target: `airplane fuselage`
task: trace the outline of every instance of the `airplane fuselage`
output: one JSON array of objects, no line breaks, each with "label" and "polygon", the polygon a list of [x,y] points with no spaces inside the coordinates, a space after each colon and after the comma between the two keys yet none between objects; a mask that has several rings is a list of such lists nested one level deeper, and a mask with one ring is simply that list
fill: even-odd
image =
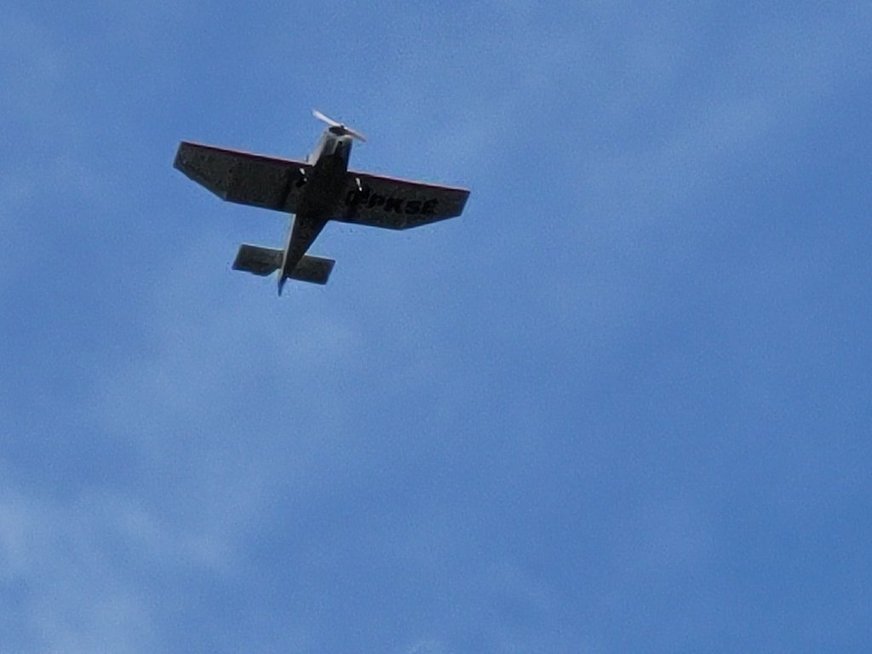
[{"label": "airplane fuselage", "polygon": [[289,231],[278,282],[280,290],[326,223],[335,213],[340,201],[348,167],[352,144],[351,137],[333,133],[332,128],[328,128],[323,133],[315,149],[306,160],[313,165],[306,171],[296,216]]},{"label": "airplane fuselage", "polygon": [[299,204],[297,214],[315,216],[331,212],[335,209],[340,197],[348,167],[352,143],[351,137],[333,135],[329,129],[324,132],[315,149],[306,160],[312,165],[305,177],[305,182]]}]

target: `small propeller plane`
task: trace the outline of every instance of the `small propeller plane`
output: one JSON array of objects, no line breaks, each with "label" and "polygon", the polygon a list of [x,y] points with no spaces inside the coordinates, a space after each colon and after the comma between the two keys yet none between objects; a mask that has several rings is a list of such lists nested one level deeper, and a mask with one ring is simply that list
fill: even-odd
[{"label": "small propeller plane", "polygon": [[329,220],[401,230],[461,215],[469,194],[467,189],[416,182],[347,170],[353,140],[365,141],[364,135],[314,109],[313,115],[327,125],[315,149],[304,162],[277,158],[184,141],[180,143],[174,166],[190,178],[227,201],[295,214],[284,250],[246,244],[241,244],[232,268],[264,277],[278,271],[278,291],[280,296],[287,278],[325,285],[336,261],[306,254],[310,246]]}]

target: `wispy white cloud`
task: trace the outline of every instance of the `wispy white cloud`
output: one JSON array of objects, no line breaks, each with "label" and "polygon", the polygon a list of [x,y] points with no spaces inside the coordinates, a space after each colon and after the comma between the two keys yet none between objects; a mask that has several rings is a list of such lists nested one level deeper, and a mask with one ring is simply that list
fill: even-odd
[{"label": "wispy white cloud", "polygon": [[102,495],[89,495],[61,500],[28,496],[4,484],[0,506],[0,576],[8,587],[22,589],[15,604],[6,603],[6,620],[14,625],[13,632],[3,637],[2,651],[31,652],[45,651],[83,652],[107,649],[124,652],[140,651],[154,642],[154,620],[147,595],[139,591],[130,566],[146,557],[162,556],[163,552],[153,551],[154,529],[150,535],[143,529],[138,511],[129,501],[109,501]]}]

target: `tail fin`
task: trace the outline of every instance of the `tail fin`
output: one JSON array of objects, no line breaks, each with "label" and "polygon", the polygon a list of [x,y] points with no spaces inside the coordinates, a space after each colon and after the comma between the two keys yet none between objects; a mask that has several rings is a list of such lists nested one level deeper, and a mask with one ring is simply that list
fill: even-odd
[{"label": "tail fin", "polygon": [[[243,243],[240,247],[233,265],[233,269],[252,273],[261,276],[266,276],[282,268],[284,254],[283,250],[268,248]],[[326,284],[335,263],[335,260],[311,256],[304,256],[287,278],[318,284]],[[284,282],[285,277],[279,280],[280,289]]]}]

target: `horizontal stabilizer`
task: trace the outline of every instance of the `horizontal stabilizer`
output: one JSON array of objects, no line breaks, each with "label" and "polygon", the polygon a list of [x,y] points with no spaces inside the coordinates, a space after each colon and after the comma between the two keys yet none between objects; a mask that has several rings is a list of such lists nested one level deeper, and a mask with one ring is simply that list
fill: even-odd
[{"label": "horizontal stabilizer", "polygon": [[[282,268],[284,254],[283,250],[269,248],[247,244],[240,245],[240,247],[232,268],[236,270],[245,271],[261,276],[266,276]],[[303,256],[300,261],[288,277],[295,280],[318,284],[326,284],[336,261],[329,259],[311,256]]]},{"label": "horizontal stabilizer", "polygon": [[318,284],[326,284],[336,261],[329,259],[311,256],[303,256],[300,261],[289,276],[292,279]]},{"label": "horizontal stabilizer", "polygon": [[281,268],[284,254],[282,250],[262,247],[248,244],[242,244],[239,249],[238,253],[232,267],[235,270],[246,271],[261,276],[266,276]]}]

